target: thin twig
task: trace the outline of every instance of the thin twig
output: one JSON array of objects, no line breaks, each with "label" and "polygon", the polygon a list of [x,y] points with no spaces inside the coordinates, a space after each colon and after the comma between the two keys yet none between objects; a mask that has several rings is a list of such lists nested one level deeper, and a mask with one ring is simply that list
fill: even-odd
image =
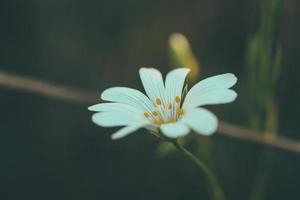
[{"label": "thin twig", "polygon": [[235,125],[224,122],[220,122],[218,132],[220,134],[234,138],[245,141],[247,141],[263,145],[288,151],[300,154],[300,142],[296,140],[289,139],[278,136],[274,135],[276,134],[265,132],[267,133],[262,133],[248,129]]},{"label": "thin twig", "polygon": [[47,97],[70,102],[85,103],[92,103],[97,100],[97,96],[95,92],[89,92],[72,88],[70,88],[63,86],[29,77],[11,74],[6,72],[0,71],[0,86],[8,88],[41,95]]},{"label": "thin twig", "polygon": [[[11,74],[6,72],[0,71],[0,87],[8,88],[36,94],[55,99],[62,100],[69,102],[83,103],[90,104],[98,102],[97,92],[89,92],[72,88],[67,87],[29,77]],[[285,138],[277,136],[271,133],[261,133],[235,125],[224,122],[220,122],[218,130],[218,134],[233,138],[258,144],[295,153],[300,154],[300,141]]]}]

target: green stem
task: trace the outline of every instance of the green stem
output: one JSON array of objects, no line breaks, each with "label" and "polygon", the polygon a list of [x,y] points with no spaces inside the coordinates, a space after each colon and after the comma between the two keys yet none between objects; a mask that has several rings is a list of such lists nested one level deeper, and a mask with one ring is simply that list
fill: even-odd
[{"label": "green stem", "polygon": [[173,145],[187,158],[191,160],[206,176],[209,185],[211,196],[211,198],[214,200],[225,200],[225,197],[223,192],[216,178],[211,170],[201,161],[196,157],[189,151],[185,148],[179,144],[177,140],[173,140],[175,141],[172,141]]}]

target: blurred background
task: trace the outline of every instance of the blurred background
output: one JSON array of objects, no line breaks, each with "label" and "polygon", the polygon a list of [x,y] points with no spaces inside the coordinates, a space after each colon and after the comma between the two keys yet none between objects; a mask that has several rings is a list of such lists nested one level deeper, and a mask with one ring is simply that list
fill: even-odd
[{"label": "blurred background", "polygon": [[[198,67],[197,80],[213,75],[229,72],[235,73],[240,80],[234,88],[240,96],[233,104],[208,107],[222,120],[257,130],[277,132],[282,136],[294,139],[300,139],[299,107],[300,97],[300,83],[299,79],[300,49],[300,2],[296,0],[216,0],[166,1],[152,0],[104,1],[62,0],[58,1],[40,0],[15,0],[0,2],[0,70],[33,77],[52,82],[83,89],[98,91],[99,97],[102,90],[114,86],[125,86],[142,89],[138,74],[139,67],[155,67],[165,73],[175,67],[184,65],[173,51],[169,38],[175,32],[181,32],[188,40]],[[51,99],[34,94],[1,88],[0,93],[0,161],[0,199],[6,200],[70,199],[74,200],[85,199],[93,200],[106,199],[141,199],[145,200],[160,199],[210,199],[204,175],[193,164],[149,134],[146,130],[141,130],[121,140],[111,141],[110,136],[116,129],[107,129],[95,126],[90,119],[92,113],[87,110],[89,103],[77,103]],[[279,200],[283,199],[296,200],[300,199],[300,156],[294,153],[266,148],[255,144],[217,135],[207,138],[193,135],[182,141],[214,170],[229,200],[257,199]]]}]

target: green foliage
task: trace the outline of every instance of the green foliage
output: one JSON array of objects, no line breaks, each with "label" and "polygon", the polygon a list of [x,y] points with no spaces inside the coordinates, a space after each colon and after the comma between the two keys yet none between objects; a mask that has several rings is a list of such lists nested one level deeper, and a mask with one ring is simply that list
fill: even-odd
[{"label": "green foliage", "polygon": [[[273,111],[269,111],[269,104],[274,104],[275,88],[281,68],[282,58],[282,49],[280,44],[278,41],[278,31],[280,23],[280,18],[282,14],[283,2],[282,0],[268,0],[262,11],[261,17],[261,22],[256,32],[249,41],[246,57],[246,61],[248,88],[248,100],[249,110],[251,117],[250,126],[259,129],[264,130],[266,127],[264,122],[268,112],[275,112]],[[275,109],[273,105],[271,109]]]},{"label": "green foliage", "polygon": [[[282,66],[282,49],[279,40],[279,32],[280,20],[283,8],[283,0],[267,0],[262,10],[261,17],[261,21],[256,32],[249,41],[246,61],[248,84],[249,88],[248,94],[249,123],[252,128],[276,133],[278,124],[278,107],[276,102],[275,93],[276,86]],[[272,163],[274,156],[272,152],[268,151],[263,151],[259,160],[257,173],[255,178],[252,192],[250,196],[250,200],[261,200],[265,198],[266,191],[271,171]]]}]

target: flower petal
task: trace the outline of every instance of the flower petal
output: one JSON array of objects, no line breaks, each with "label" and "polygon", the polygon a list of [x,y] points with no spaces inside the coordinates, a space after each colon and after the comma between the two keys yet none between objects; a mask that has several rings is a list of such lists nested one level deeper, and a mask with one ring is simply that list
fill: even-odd
[{"label": "flower petal", "polygon": [[184,85],[187,74],[190,72],[190,69],[186,68],[179,68],[171,71],[167,74],[165,82],[166,94],[166,95],[168,102],[173,102],[176,96],[178,96],[181,98]]},{"label": "flower petal", "polygon": [[157,98],[160,98],[165,104],[165,91],[163,79],[161,74],[157,69],[151,68],[141,68],[139,71],[140,77],[144,88],[146,93],[151,100],[155,103]]},{"label": "flower petal", "polygon": [[207,110],[203,108],[198,108],[194,109],[185,114],[181,120],[180,119],[181,122],[186,124],[187,125],[199,134],[206,135],[210,135],[216,131],[218,124],[218,120],[216,116],[214,114]]},{"label": "flower petal", "polygon": [[191,99],[194,99],[195,96],[199,95],[208,91],[216,90],[227,89],[233,86],[237,81],[237,79],[235,75],[230,73],[226,73],[226,74],[217,75],[212,77],[207,78],[199,82],[192,87],[187,94],[185,100],[185,104],[188,104]]},{"label": "flower petal", "polygon": [[190,98],[185,100],[182,107],[183,107],[184,110],[188,112],[190,110],[199,106],[215,104],[221,104],[233,102],[236,98],[237,96],[236,92],[230,89],[211,89],[213,90],[207,89],[203,89],[201,93],[197,93],[192,96],[190,96]]},{"label": "flower petal", "polygon": [[161,130],[164,135],[170,138],[175,138],[187,135],[189,133],[190,129],[184,124],[179,122],[174,122],[176,123],[172,123],[162,124],[160,127]]},{"label": "flower petal", "polygon": [[194,85],[191,89],[191,91],[194,90],[196,91],[204,87],[217,88],[229,88],[236,84],[237,80],[237,78],[234,74],[230,73],[224,73],[226,74],[222,74],[210,77],[203,80]]},{"label": "flower petal", "polygon": [[101,103],[89,107],[88,109],[91,111],[102,112],[114,111],[121,112],[126,112],[133,113],[137,114],[142,115],[144,111],[130,105],[119,103]]},{"label": "flower petal", "polygon": [[153,110],[154,106],[152,102],[150,101],[148,97],[141,92],[135,89],[124,87],[115,87],[107,89],[100,95],[103,100],[115,102],[129,105],[138,108],[138,109],[150,112]]},{"label": "flower petal", "polygon": [[111,137],[113,140],[118,139],[120,139],[126,136],[139,129],[143,127],[144,126],[127,126],[125,127],[120,129],[111,136]]},{"label": "flower petal", "polygon": [[123,112],[112,111],[108,112],[103,112],[97,113],[92,116],[92,121],[98,125],[100,126],[107,127],[121,126],[134,125],[145,125],[149,123],[143,116],[130,113],[131,112]]}]

